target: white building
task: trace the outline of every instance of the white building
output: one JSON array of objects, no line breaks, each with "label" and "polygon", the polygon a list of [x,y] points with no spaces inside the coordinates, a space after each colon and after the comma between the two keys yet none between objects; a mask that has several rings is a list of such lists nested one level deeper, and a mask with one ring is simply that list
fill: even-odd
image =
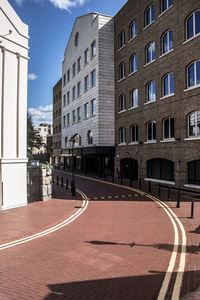
[{"label": "white building", "polygon": [[27,204],[27,155],[26,151],[27,145],[26,137],[27,119],[27,75],[28,53],[28,26],[22,22],[7,0],[1,0],[0,3],[0,190],[0,210],[21,206]]},{"label": "white building", "polygon": [[33,149],[32,154],[43,153],[47,152],[47,147],[46,149],[47,143],[47,141],[48,137],[52,135],[53,133],[53,125],[51,125],[47,123],[42,123],[38,126],[34,126],[34,129],[37,130],[42,139],[42,143],[46,144],[44,145],[46,146],[41,146],[39,149],[35,148]]},{"label": "white building", "polygon": [[100,175],[106,168],[111,170],[113,166],[114,148],[114,22],[113,17],[96,13],[91,13],[77,18],[71,33],[65,52],[62,70],[63,87],[62,92],[62,155],[64,158],[64,169],[69,167],[71,154],[69,147],[69,141],[72,136],[76,136],[75,153],[75,165],[77,169],[98,171]]}]

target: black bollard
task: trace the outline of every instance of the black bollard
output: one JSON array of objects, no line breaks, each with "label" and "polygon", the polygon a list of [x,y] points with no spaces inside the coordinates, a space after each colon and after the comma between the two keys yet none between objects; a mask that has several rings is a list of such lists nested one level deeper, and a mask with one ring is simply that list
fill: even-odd
[{"label": "black bollard", "polygon": [[175,207],[180,208],[180,189],[178,190],[177,201],[177,206]]},{"label": "black bollard", "polygon": [[133,180],[131,176],[130,181],[130,187],[132,187]]},{"label": "black bollard", "polygon": [[123,177],[121,173],[120,182],[122,186],[123,184]]},{"label": "black bollard", "polygon": [[114,174],[112,174],[112,183],[114,183]]},{"label": "black bollard", "polygon": [[57,175],[57,186],[59,183],[59,177]]},{"label": "black bollard", "polygon": [[66,179],[66,189],[68,189],[68,179]]},{"label": "black bollard", "polygon": [[63,176],[61,179],[61,187],[63,187]]},{"label": "black bollard", "polygon": [[140,177],[139,182],[139,188],[141,191],[142,187],[142,181]]},{"label": "black bollard", "polygon": [[158,195],[160,198],[161,194],[161,186],[159,182],[158,187]]},{"label": "black bollard", "polygon": [[191,217],[189,218],[193,219],[194,217],[194,200],[192,200],[191,203]]},{"label": "black bollard", "polygon": [[151,193],[151,181],[149,181],[148,184],[148,192]]},{"label": "black bollard", "polygon": [[168,187],[168,191],[167,198],[168,201],[171,201],[171,189],[172,188]]},{"label": "black bollard", "polygon": [[104,179],[106,182],[107,178],[106,173],[104,173]]}]

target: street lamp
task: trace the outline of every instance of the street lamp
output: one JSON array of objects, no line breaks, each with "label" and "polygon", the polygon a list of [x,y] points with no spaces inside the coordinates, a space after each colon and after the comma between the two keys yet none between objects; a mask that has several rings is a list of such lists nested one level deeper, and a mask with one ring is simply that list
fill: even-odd
[{"label": "street lamp", "polygon": [[72,177],[71,186],[71,190],[72,196],[76,196],[76,188],[75,183],[74,168],[74,157],[73,153],[75,141],[75,137],[74,136],[69,140],[69,144],[72,149]]}]

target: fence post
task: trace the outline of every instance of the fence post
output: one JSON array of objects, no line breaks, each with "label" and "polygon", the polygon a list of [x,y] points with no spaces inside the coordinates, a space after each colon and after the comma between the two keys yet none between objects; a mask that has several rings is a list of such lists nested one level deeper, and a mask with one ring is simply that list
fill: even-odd
[{"label": "fence post", "polygon": [[171,201],[171,189],[172,188],[168,187],[168,191],[167,200],[170,201]]},{"label": "fence post", "polygon": [[180,208],[180,187],[178,191],[177,202],[177,206],[175,207]]},{"label": "fence post", "polygon": [[194,200],[192,200],[191,203],[191,219],[193,219],[194,215]]},{"label": "fence post", "polygon": [[106,173],[104,173],[104,179],[106,182],[107,178]]},{"label": "fence post", "polygon": [[151,193],[151,181],[149,181],[148,184],[148,192]]},{"label": "fence post", "polygon": [[161,186],[159,182],[158,187],[158,195],[160,198],[161,194]]},{"label": "fence post", "polygon": [[66,189],[68,189],[68,179],[66,179]]},{"label": "fence post", "polygon": [[132,183],[133,181],[132,177],[130,177],[130,187],[132,187]]},{"label": "fence post", "polygon": [[142,187],[142,181],[140,177],[139,182],[139,188],[141,191]]},{"label": "fence post", "polygon": [[121,173],[120,180],[120,184],[123,185],[123,177]]},{"label": "fence post", "polygon": [[63,187],[63,176],[61,179],[61,187]]}]

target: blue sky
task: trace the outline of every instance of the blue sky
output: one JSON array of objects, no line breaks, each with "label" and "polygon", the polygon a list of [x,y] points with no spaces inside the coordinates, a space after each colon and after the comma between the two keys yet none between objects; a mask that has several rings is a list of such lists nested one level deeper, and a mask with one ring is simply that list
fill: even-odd
[{"label": "blue sky", "polygon": [[93,11],[114,16],[117,12],[126,2],[126,0],[8,0],[24,23],[29,24],[29,34],[30,38],[29,43],[30,48],[29,53],[30,58],[29,63],[28,100],[28,108],[33,116],[34,123],[37,124],[41,122],[51,122],[52,114],[52,91],[53,87],[60,78],[62,74],[62,63],[64,55],[64,51],[68,41],[76,17]]}]

